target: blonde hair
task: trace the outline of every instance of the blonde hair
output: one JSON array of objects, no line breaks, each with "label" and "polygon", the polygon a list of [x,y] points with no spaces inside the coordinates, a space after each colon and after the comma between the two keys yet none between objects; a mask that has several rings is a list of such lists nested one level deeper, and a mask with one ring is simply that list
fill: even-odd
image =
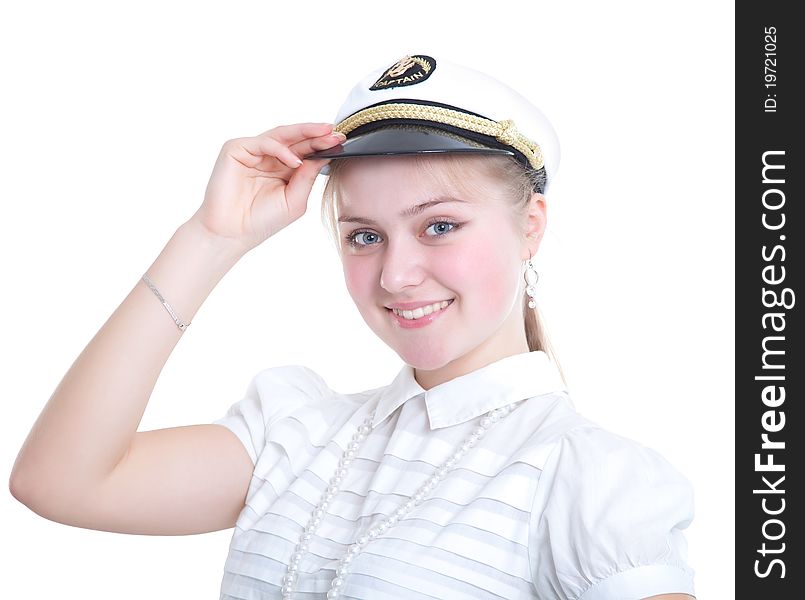
[{"label": "blonde hair", "polygon": [[[523,236],[527,227],[525,216],[532,194],[544,190],[545,176],[544,168],[537,171],[527,168],[510,156],[448,153],[404,156],[414,162],[418,170],[428,174],[438,181],[467,194],[482,194],[504,198],[510,204],[515,220],[521,224]],[[347,163],[362,160],[361,156],[348,159],[336,160],[329,163],[329,175],[322,195],[321,218],[339,252],[342,244],[338,233],[336,207],[341,190],[339,174]],[[523,294],[523,316],[525,333],[529,351],[543,350],[556,364],[563,379],[566,383],[559,361],[549,339],[538,307],[534,309],[528,307],[528,296]],[[470,173],[482,173],[498,184],[494,189],[485,185],[485,178],[470,177]]]}]

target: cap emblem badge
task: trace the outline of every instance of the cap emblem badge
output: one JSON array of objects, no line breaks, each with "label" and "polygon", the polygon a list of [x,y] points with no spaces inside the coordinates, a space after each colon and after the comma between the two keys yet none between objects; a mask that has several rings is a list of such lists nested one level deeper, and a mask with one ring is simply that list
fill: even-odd
[{"label": "cap emblem badge", "polygon": [[382,73],[384,74],[368,89],[373,90],[380,90],[411,85],[423,82],[431,75],[436,66],[436,61],[431,57],[423,55],[406,55]]}]

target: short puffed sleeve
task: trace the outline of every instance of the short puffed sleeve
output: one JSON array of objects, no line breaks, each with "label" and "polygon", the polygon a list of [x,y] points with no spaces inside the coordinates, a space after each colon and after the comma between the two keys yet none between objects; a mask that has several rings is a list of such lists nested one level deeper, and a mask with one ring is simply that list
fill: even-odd
[{"label": "short puffed sleeve", "polygon": [[264,369],[253,377],[244,396],[229,407],[224,416],[212,423],[227,427],[240,439],[255,465],[266,444],[266,433],[272,422],[295,411],[301,407],[319,403],[325,400],[330,391],[323,379],[314,371],[307,367],[299,365],[289,365]]},{"label": "short puffed sleeve", "polygon": [[693,595],[693,571],[687,564],[687,547],[683,532],[693,518],[693,496],[691,484],[657,453],[633,441],[593,426],[576,428],[562,435],[548,456],[539,480],[530,518],[529,551],[534,585],[541,599],[581,600],[637,600],[659,594],[682,593]]}]

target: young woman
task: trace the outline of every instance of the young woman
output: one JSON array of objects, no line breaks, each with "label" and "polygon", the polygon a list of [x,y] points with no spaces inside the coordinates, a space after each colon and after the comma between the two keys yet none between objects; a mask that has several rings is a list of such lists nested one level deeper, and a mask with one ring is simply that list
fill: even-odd
[{"label": "young woman", "polygon": [[[682,531],[693,517],[690,484],[653,451],[596,426],[576,413],[539,321],[536,303],[538,275],[532,264],[546,226],[546,189],[558,166],[558,146],[551,125],[533,105],[494,78],[427,55],[412,55],[371,73],[352,90],[333,125],[315,122],[286,126],[224,143],[199,211],[181,225],[152,266],[71,367],[37,421],[19,454],[11,479],[12,493],[32,510],[52,520],[93,529],[144,534],[190,534],[234,527],[220,598],[423,598],[690,599],[694,587]],[[216,423],[143,432],[136,430],[159,373],[183,331],[214,286],[241,257],[304,214],[312,184],[320,171],[329,175],[321,210],[337,239],[348,291],[369,328],[402,358],[403,365],[390,385],[356,394],[338,394],[314,371],[299,365],[269,368],[255,375],[245,396]]]}]

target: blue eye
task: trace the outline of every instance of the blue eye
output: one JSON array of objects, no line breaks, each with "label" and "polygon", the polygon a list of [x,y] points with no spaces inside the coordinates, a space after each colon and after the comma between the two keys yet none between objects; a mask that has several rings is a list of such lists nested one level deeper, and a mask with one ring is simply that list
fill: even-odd
[{"label": "blue eye", "polygon": [[442,227],[438,227],[434,231],[435,234],[436,232],[436,236],[441,236],[456,228],[459,224],[449,221],[442,220],[438,221],[435,221],[428,225],[426,231],[432,227],[437,226],[443,226],[445,225],[450,227],[448,230]]},{"label": "blue eye", "polygon": [[356,241],[360,236],[365,236],[371,240],[376,240],[380,237],[376,233],[369,231],[357,231],[346,236],[345,239],[350,245],[358,247],[372,245],[375,241],[368,241],[364,238],[365,243],[360,242]]}]

